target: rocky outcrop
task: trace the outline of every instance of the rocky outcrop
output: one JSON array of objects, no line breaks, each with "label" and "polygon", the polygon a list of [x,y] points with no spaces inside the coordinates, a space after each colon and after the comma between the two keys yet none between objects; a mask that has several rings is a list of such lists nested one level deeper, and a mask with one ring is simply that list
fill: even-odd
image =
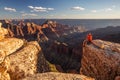
[{"label": "rocky outcrop", "polygon": [[10,80],[10,76],[8,72],[7,72],[9,65],[9,60],[6,60],[6,59],[1,63],[0,64],[0,80]]},{"label": "rocky outcrop", "polygon": [[2,62],[6,56],[7,56],[18,50],[19,48],[23,46],[23,44],[24,44],[22,40],[14,38],[7,38],[0,40],[0,56],[1,54],[0,58],[0,62]]},{"label": "rocky outcrop", "polygon": [[37,71],[37,61],[38,57],[37,56],[39,52],[40,50],[41,52],[41,49],[37,43],[38,42],[30,42],[26,44],[25,47],[18,51],[6,58],[8,58],[10,62],[10,65],[8,69],[8,73],[9,73],[12,80],[17,80],[21,78],[25,77],[29,75],[35,74]]},{"label": "rocky outcrop", "polygon": [[10,78],[8,72],[7,74],[8,68],[10,65],[9,66],[10,62],[8,58],[7,60],[6,57],[8,57],[8,56],[13,54],[13,53],[21,48],[23,44],[23,41],[19,39],[13,38],[7,38],[0,40],[0,75],[1,73],[0,79],[5,80],[9,80]]},{"label": "rocky outcrop", "polygon": [[97,80],[113,80],[118,76],[120,76],[120,44],[110,42],[99,40],[95,40],[94,39],[93,44],[85,45],[87,46],[83,47],[83,53],[82,62],[81,73],[87,76],[89,76],[95,78]]},{"label": "rocky outcrop", "polygon": [[[0,74],[0,79],[5,80],[10,80],[10,77],[8,72],[7,72],[10,66],[10,59],[9,61],[8,56],[15,54],[13,53],[20,49],[23,45],[23,41],[19,39],[13,38],[4,38],[6,39],[2,39],[0,42],[0,47],[1,45],[0,50],[0,56],[1,54],[0,58],[1,62],[0,60],[0,72],[1,76]],[[12,59],[14,59],[13,57]]]},{"label": "rocky outcrop", "polygon": [[12,53],[16,51],[20,48],[22,47],[23,43],[23,41],[19,39],[13,38],[5,38],[5,34],[6,35],[8,31],[5,29],[0,27],[0,34],[1,32],[0,36],[2,36],[0,39],[0,79],[3,80],[10,80],[10,76],[8,72],[7,73],[8,69],[9,65],[10,67],[10,63],[9,59],[7,59],[8,56],[12,54]]},{"label": "rocky outcrop", "polygon": [[1,73],[0,79],[5,80],[18,80],[27,76],[32,75],[38,72],[46,72],[50,71],[49,66],[45,59],[41,49],[38,43],[34,41],[32,42],[24,42],[23,44],[23,40],[14,38],[6,38],[8,39],[4,39],[0,41],[0,44],[1,48],[0,46],[1,55],[5,55],[4,56],[0,56],[1,61],[0,66],[0,75]]},{"label": "rocky outcrop", "polygon": [[95,79],[82,75],[72,74],[58,73],[52,72],[48,72],[50,73],[45,73],[33,75],[24,79],[21,80],[95,80]]},{"label": "rocky outcrop", "polygon": [[41,48],[37,42],[36,41],[28,42],[24,40],[15,38],[6,38],[7,30],[3,28],[0,27],[0,32],[1,32],[0,36],[2,36],[2,38],[0,38],[0,80],[20,80],[20,79],[30,75],[32,75],[38,72],[46,72],[50,71],[49,65],[46,60],[42,52]]}]

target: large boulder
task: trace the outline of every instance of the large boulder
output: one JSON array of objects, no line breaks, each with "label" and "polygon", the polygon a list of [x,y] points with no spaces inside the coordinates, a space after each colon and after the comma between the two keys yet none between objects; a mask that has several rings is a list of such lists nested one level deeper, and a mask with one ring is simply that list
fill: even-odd
[{"label": "large boulder", "polygon": [[1,40],[0,41],[0,64],[4,59],[5,57],[16,51],[21,47],[22,47],[24,43],[23,40],[15,38],[6,38]]},{"label": "large boulder", "polygon": [[5,60],[1,63],[0,64],[0,80],[10,80],[10,76],[8,72],[7,72],[9,65],[9,60],[7,60],[9,59]]},{"label": "large boulder", "polygon": [[[9,61],[10,61],[10,65],[8,70],[8,74],[9,73],[12,80],[17,80],[36,73],[39,71],[37,71],[38,69],[37,70],[38,67],[37,68],[38,64],[38,59],[39,61],[38,56],[40,54],[42,54],[41,49],[38,43],[33,41],[33,42],[26,43],[23,48],[13,54],[8,57]],[[44,67],[48,67],[46,66],[45,66],[42,64],[38,66],[43,66],[41,67],[41,71],[43,68],[45,69]],[[43,61],[41,58],[41,62]],[[43,58],[45,57],[43,56],[42,56]],[[43,63],[45,63],[44,61]]]},{"label": "large boulder", "polygon": [[83,47],[83,51],[82,64],[81,73],[87,76],[89,76],[95,78],[97,80],[114,80],[115,78],[116,77],[120,75],[120,44],[110,42],[106,41],[98,40],[93,40],[93,44],[85,45],[87,46]]},{"label": "large boulder", "polygon": [[16,51],[23,46],[23,41],[19,39],[13,38],[6,38],[1,40],[0,41],[0,80],[10,80],[10,77],[8,71],[7,73],[8,69],[8,68],[10,65],[9,66],[10,62],[9,59],[6,59],[8,56],[14,54],[12,53]]}]

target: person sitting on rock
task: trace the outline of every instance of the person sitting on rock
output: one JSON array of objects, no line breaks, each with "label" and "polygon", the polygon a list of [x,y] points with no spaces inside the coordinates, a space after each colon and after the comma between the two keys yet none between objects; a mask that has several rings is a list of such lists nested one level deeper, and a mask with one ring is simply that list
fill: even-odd
[{"label": "person sitting on rock", "polygon": [[90,33],[88,34],[87,34],[86,38],[83,42],[83,46],[84,48],[87,44],[88,42],[88,44],[92,43],[92,38],[93,38],[91,33]]},{"label": "person sitting on rock", "polygon": [[93,37],[91,33],[90,32],[87,36],[87,39],[88,43],[92,43],[92,41]]}]

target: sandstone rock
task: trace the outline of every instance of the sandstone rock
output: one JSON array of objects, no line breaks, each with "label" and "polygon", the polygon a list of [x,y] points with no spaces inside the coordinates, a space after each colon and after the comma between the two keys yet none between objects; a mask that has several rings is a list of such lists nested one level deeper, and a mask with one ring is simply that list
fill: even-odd
[{"label": "sandstone rock", "polygon": [[6,56],[11,54],[12,53],[16,51],[21,47],[23,46],[24,42],[22,40],[15,38],[6,38],[1,40],[0,41],[0,63],[3,61]]},{"label": "sandstone rock", "polygon": [[0,40],[0,61],[1,59],[0,64],[0,80],[2,79],[3,80],[20,80],[20,79],[30,75],[34,74],[38,72],[46,72],[50,71],[49,66],[49,64],[47,63],[45,58],[42,52],[41,48],[38,43],[34,41],[30,42],[26,42],[26,44],[23,40],[15,38],[7,38]]},{"label": "sandstone rock", "polygon": [[41,49],[38,44],[37,42],[28,42],[30,43],[26,44],[26,46],[20,50],[9,56],[8,58],[10,61],[10,65],[8,71],[12,80],[17,80],[25,77],[29,75],[31,75],[37,72],[37,61],[38,57],[37,56],[39,52]]},{"label": "sandstone rock", "polygon": [[[114,80],[116,76],[119,76],[120,72],[119,73],[120,63],[120,44],[110,42],[99,40],[95,40],[94,39],[93,44],[87,45],[83,48],[83,53],[82,64],[81,73],[87,76],[89,76],[95,78],[97,80]],[[101,49],[101,44],[104,45],[104,50],[102,47]],[[114,49],[115,47],[115,51]]]},{"label": "sandstone rock", "polygon": [[38,72],[46,72],[50,71],[49,66],[49,64],[47,63],[45,58],[42,52],[41,48],[38,43],[33,41],[34,42],[24,42],[23,40],[15,38],[4,38],[5,34],[7,34],[7,30],[3,28],[1,28],[1,23],[0,26],[0,36],[2,35],[3,37],[0,41],[0,80],[18,80],[27,76],[34,74]]},{"label": "sandstone rock", "polygon": [[22,79],[23,80],[95,80],[95,79],[88,77],[84,76],[84,75],[70,74],[60,73],[50,72],[48,73],[36,74],[26,78]]},{"label": "sandstone rock", "polygon": [[1,27],[2,24],[0,22],[0,76],[0,80],[10,80],[10,77],[8,72],[7,71],[10,63],[9,59],[6,59],[6,57],[16,51],[23,45],[23,41],[19,39],[13,38],[5,38],[4,40],[5,35],[8,34],[8,31],[5,29]]},{"label": "sandstone rock", "polygon": [[9,60],[7,60],[9,59],[5,60],[1,63],[0,64],[0,80],[10,80],[10,77],[8,72],[7,72],[9,65]]}]

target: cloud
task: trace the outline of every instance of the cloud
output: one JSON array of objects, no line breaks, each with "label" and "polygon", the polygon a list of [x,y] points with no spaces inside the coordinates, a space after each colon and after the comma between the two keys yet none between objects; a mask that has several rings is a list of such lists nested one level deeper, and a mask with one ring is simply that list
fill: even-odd
[{"label": "cloud", "polygon": [[39,16],[37,14],[25,13],[23,14],[21,15],[23,16]]},{"label": "cloud", "polygon": [[40,7],[38,7],[29,6],[27,7],[31,9],[31,12],[46,12],[54,10],[54,8],[50,8]]},{"label": "cloud", "polygon": [[96,10],[91,10],[91,12],[96,13],[98,11]]},{"label": "cloud", "polygon": [[106,12],[114,10],[112,8],[108,8],[104,10],[106,11]]},{"label": "cloud", "polygon": [[32,9],[35,7],[31,6],[27,6]]},{"label": "cloud", "polygon": [[48,8],[48,10],[54,10],[54,8]]},{"label": "cloud", "polygon": [[111,7],[104,9],[107,13],[108,12],[113,10],[117,7],[114,5],[111,6]]},{"label": "cloud", "polygon": [[109,12],[113,10],[115,10],[113,9],[117,6],[114,5],[108,8],[100,9],[96,10],[92,10],[90,11],[94,13],[99,12]]},{"label": "cloud", "polygon": [[4,7],[4,10],[12,12],[16,12],[16,10],[17,9],[13,8]]},{"label": "cloud", "polygon": [[81,10],[81,11],[85,10],[85,8],[77,6],[75,7],[70,8],[73,10]]}]

